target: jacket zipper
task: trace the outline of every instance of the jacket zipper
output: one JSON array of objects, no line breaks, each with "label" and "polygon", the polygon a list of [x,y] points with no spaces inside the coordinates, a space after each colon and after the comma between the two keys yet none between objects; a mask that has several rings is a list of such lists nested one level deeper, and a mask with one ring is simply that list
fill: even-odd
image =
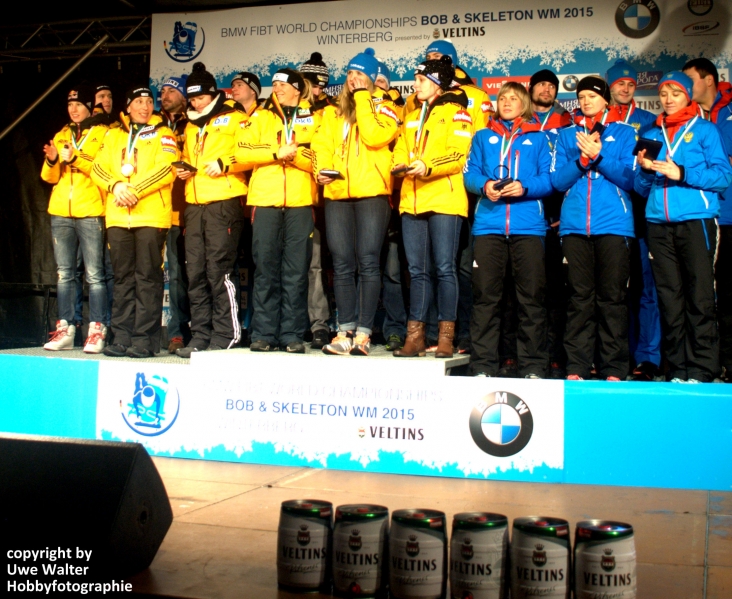
[{"label": "jacket zipper", "polygon": [[588,183],[587,196],[587,204],[586,211],[587,209],[586,225],[586,233],[588,237],[591,235],[591,186],[592,179],[589,171],[587,174]]},{"label": "jacket zipper", "polygon": [[667,190],[667,180],[668,179],[664,178],[664,209],[667,222],[670,222],[669,211],[668,212]]},{"label": "jacket zipper", "polygon": [[350,153],[351,145],[350,141],[351,133],[351,128],[349,128],[347,139],[346,141],[347,145],[346,164],[346,168],[347,186],[348,198],[352,197],[350,190],[350,177],[348,177],[349,166],[350,162]]},{"label": "jacket zipper", "polygon": [[[513,175],[510,171],[510,160],[509,163],[509,176],[513,176],[514,180],[516,180],[518,176],[519,168],[519,158],[520,154],[519,151],[515,151],[514,158],[514,170]],[[510,201],[506,201],[506,226],[505,233],[507,237],[510,235]]]}]

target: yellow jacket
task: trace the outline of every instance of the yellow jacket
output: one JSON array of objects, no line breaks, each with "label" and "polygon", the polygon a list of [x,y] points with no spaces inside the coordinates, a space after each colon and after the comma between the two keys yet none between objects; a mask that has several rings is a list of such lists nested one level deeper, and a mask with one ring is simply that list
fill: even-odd
[{"label": "yellow jacket", "polygon": [[81,123],[82,132],[76,142],[81,144],[80,149],[74,149],[73,159],[67,164],[61,164],[60,154],[64,146],[74,148],[72,141],[75,131],[68,125],[55,135],[52,143],[60,153],[54,163],[49,162],[48,157],[44,161],[41,174],[43,180],[54,185],[49,204],[48,211],[50,215],[79,218],[104,216],[105,211],[103,194],[90,177],[93,161],[101,146],[108,129],[105,125],[95,125],[88,127]]},{"label": "yellow jacket", "polygon": [[383,91],[375,90],[373,98],[366,89],[354,93],[356,112],[356,123],[349,127],[343,117],[337,115],[337,109],[331,105],[325,108],[322,121],[312,141],[313,159],[313,171],[315,175],[323,169],[338,170],[344,177],[324,187],[325,197],[332,200],[352,198],[364,198],[391,194],[391,171],[392,156],[391,142],[398,136],[399,122],[393,103]]},{"label": "yellow jacket", "polygon": [[394,164],[409,164],[415,160],[422,160],[428,169],[423,177],[405,176],[401,192],[400,213],[418,214],[430,212],[468,216],[468,201],[463,182],[463,171],[472,137],[472,119],[465,109],[466,97],[451,93],[445,93],[437,98],[430,109],[417,148],[416,141],[422,109],[414,111],[406,117],[394,153]]},{"label": "yellow jacket", "polygon": [[[186,205],[185,192],[185,181],[176,177],[171,188],[172,192],[172,225],[177,226],[183,226],[183,217]],[[162,122],[174,132],[179,152],[182,155],[185,139],[185,130],[187,123],[186,113],[182,113],[176,117],[162,110],[161,111]]]},{"label": "yellow jacket", "polygon": [[317,191],[315,182],[312,176],[312,152],[310,148],[310,142],[321,120],[320,114],[312,112],[310,103],[303,100],[299,104],[293,126],[293,138],[298,144],[297,156],[291,161],[284,161],[277,158],[278,149],[287,144],[282,110],[274,93],[267,105],[272,107],[257,110],[244,125],[237,137],[236,161],[253,170],[249,186],[248,205],[257,206],[296,207],[313,205],[317,198]]},{"label": "yellow jacket", "polygon": [[[248,191],[244,172],[247,168],[235,160],[236,135],[248,118],[246,113],[235,108],[233,101],[225,101],[225,93],[220,93],[201,115],[189,109],[182,155],[182,159],[198,169],[196,173],[186,181],[186,202],[193,204],[205,204],[246,195]],[[206,164],[215,161],[219,162],[222,172],[218,177],[210,177],[203,170]],[[193,123],[193,118],[200,123],[200,127]]]},{"label": "yellow jacket", "polygon": [[[135,144],[134,160],[135,170],[130,177],[125,177],[120,170],[126,157],[130,128],[129,118],[125,116],[120,128],[110,129],[99,152],[95,158],[91,176],[95,183],[107,192],[106,203],[106,227],[144,227],[169,228],[171,224],[171,190],[174,174],[170,164],[178,159],[178,148],[174,133],[162,124],[160,115],[154,114],[147,125],[144,125]],[[127,182],[134,190],[139,202],[134,207],[118,206],[114,202],[113,186],[118,182]]]}]

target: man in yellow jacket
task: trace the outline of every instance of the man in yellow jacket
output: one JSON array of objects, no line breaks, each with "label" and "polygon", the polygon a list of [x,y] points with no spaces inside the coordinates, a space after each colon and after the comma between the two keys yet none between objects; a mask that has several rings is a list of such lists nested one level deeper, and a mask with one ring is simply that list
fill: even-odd
[{"label": "man in yellow jacket", "polygon": [[77,253],[79,249],[83,258],[89,291],[90,317],[89,333],[84,348],[86,353],[98,353],[103,350],[107,331],[104,324],[107,302],[103,263],[104,247],[104,203],[101,192],[90,177],[93,162],[107,131],[106,125],[97,125],[92,114],[95,90],[89,85],[80,85],[70,91],[67,98],[68,111],[71,122],[64,127],[44,149],[45,158],[41,174],[43,180],[54,185],[48,209],[50,215],[57,274],[58,319],[55,333],[44,348],[53,351],[73,349],[75,331],[74,318],[76,295],[75,275],[77,268]]},{"label": "man in yellow jacket", "polygon": [[187,79],[186,90],[189,106],[182,160],[196,170],[177,168],[177,176],[186,181],[185,245],[191,314],[191,340],[187,346],[175,352],[180,357],[189,358],[193,352],[234,348],[239,343],[241,334],[236,287],[232,279],[239,240],[243,226],[243,210],[247,188],[244,172],[248,167],[235,159],[235,137],[248,118],[246,113],[237,109],[217,87],[215,80],[202,63],[196,63]]},{"label": "man in yellow jacket", "polygon": [[162,250],[171,221],[171,188],[174,177],[171,165],[178,157],[178,148],[174,134],[153,111],[153,94],[149,88],[142,86],[127,91],[127,114],[121,114],[121,126],[110,130],[94,162],[91,179],[106,193],[106,223],[114,276],[114,300],[111,326],[115,342],[104,349],[105,355],[116,357],[153,357],[159,350],[163,295]]}]

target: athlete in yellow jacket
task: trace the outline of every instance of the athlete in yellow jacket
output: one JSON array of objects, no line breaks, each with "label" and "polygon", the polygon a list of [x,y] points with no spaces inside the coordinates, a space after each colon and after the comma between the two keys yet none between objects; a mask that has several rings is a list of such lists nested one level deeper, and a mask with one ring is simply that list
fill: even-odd
[{"label": "athlete in yellow jacket", "polygon": [[171,224],[171,188],[174,175],[170,164],[178,158],[178,148],[174,133],[153,112],[153,94],[149,88],[140,86],[127,91],[127,115],[121,115],[121,127],[110,130],[94,162],[91,178],[107,193],[106,218],[107,232],[114,275],[114,301],[111,325],[115,343],[104,348],[105,355],[116,357],[126,356],[135,358],[152,357],[159,349],[163,293],[162,251],[168,229]]},{"label": "athlete in yellow jacket", "polygon": [[44,149],[45,157],[41,173],[42,180],[55,185],[51,193],[48,211],[51,216],[54,254],[57,265],[57,277],[58,317],[56,331],[44,348],[53,351],[73,349],[75,330],[74,320],[75,306],[75,278],[78,249],[81,249],[89,289],[90,319],[89,334],[83,350],[88,353],[100,353],[105,345],[106,329],[102,323],[105,318],[107,295],[104,279],[103,257],[104,237],[104,203],[99,189],[89,176],[94,158],[107,131],[107,126],[97,125],[92,113],[94,90],[91,86],[83,85],[70,90],[67,99],[68,112],[71,122],[62,129]]},{"label": "athlete in yellow jacket", "polygon": [[432,262],[437,276],[439,336],[435,358],[451,357],[458,300],[458,286],[456,260],[460,234],[468,204],[462,176],[472,135],[472,120],[466,109],[464,96],[449,89],[455,74],[450,57],[445,55],[438,60],[428,60],[419,65],[415,73],[415,89],[423,107],[407,116],[395,150],[394,160],[396,169],[407,167],[401,195],[402,230],[411,279],[410,296],[410,314],[404,348],[393,353],[399,357],[425,356],[425,326],[431,293],[430,273]]}]

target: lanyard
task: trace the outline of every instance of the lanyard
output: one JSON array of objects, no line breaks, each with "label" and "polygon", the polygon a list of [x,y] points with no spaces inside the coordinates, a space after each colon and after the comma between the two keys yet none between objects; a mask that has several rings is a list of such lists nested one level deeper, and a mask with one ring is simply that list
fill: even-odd
[{"label": "lanyard", "polygon": [[[540,129],[540,131],[544,131],[544,128],[549,119],[550,115],[554,112],[554,107],[551,107],[550,110],[545,113],[541,113],[537,112],[538,120],[542,123]],[[545,115],[542,119],[541,115]]]},{"label": "lanyard", "polygon": [[[605,121],[609,113],[610,112],[606,109],[604,113],[600,122],[603,126],[605,123]],[[589,135],[588,129],[587,128],[586,119],[587,117],[584,118],[583,125],[585,134]]]},{"label": "lanyard", "polygon": [[630,101],[632,102],[628,104],[628,111],[626,116],[623,120],[624,124],[628,124],[631,115],[634,110],[634,107],[633,102],[635,101]]},{"label": "lanyard", "polygon": [[284,110],[282,111],[284,124],[285,134],[285,139],[287,145],[291,143],[294,131],[294,126],[297,113],[298,110],[296,106],[288,128],[287,117]]},{"label": "lanyard", "polygon": [[500,160],[500,164],[503,165],[506,158],[510,150],[513,139],[519,131],[520,127],[513,132],[507,140],[505,135],[506,134],[502,135],[501,141]]},{"label": "lanyard", "polygon": [[672,145],[669,139],[664,120],[661,125],[663,136],[667,146],[667,153],[673,158],[675,152],[683,138],[686,131],[690,129],[694,124],[698,118],[696,115],[691,121],[687,123],[682,131],[677,135],[676,142]]},{"label": "lanyard", "polygon": [[196,145],[194,149],[195,154],[198,155],[202,153],[205,140],[206,136],[206,129],[207,123],[203,127],[199,127],[199,131],[197,137],[197,141]]},{"label": "lanyard", "polygon": [[131,124],[128,138],[126,155],[129,157],[133,155],[135,146],[139,137],[141,133],[146,127],[142,125],[133,138],[132,135],[133,126]]},{"label": "lanyard", "polygon": [[81,151],[81,150],[89,135],[91,131],[91,127],[87,132],[87,134],[82,138],[80,142],[77,143],[76,139],[76,135],[72,135],[71,138],[72,146],[73,146],[75,150]]}]

